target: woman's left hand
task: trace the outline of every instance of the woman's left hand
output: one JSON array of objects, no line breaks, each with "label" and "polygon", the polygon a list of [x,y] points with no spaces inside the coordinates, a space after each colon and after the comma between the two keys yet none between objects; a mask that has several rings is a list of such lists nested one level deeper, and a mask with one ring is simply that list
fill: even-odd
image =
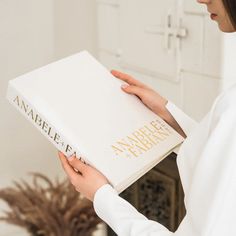
[{"label": "woman's left hand", "polygon": [[92,167],[88,165],[83,163],[82,161],[75,157],[66,158],[66,157],[63,153],[59,151],[58,154],[60,158],[62,166],[66,173],[70,181],[77,191],[79,192],[88,199],[92,201],[93,201],[96,191],[102,186],[108,183],[109,183],[105,176],[100,173],[99,171]]}]

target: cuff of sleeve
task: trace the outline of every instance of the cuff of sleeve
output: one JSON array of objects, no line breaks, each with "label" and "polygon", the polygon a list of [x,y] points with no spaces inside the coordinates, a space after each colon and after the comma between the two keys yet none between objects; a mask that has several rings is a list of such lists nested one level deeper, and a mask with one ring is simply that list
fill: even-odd
[{"label": "cuff of sleeve", "polygon": [[103,219],[104,211],[104,209],[103,209],[106,204],[106,199],[111,195],[118,195],[118,193],[110,184],[106,184],[102,186],[96,191],[96,192],[94,196],[93,204],[95,212],[96,212],[99,217]]},{"label": "cuff of sleeve", "polygon": [[183,130],[186,135],[188,136],[196,126],[197,124],[197,122],[191,118],[180,109],[174,104],[172,102],[168,101],[166,105],[167,110],[170,112],[176,121]]}]

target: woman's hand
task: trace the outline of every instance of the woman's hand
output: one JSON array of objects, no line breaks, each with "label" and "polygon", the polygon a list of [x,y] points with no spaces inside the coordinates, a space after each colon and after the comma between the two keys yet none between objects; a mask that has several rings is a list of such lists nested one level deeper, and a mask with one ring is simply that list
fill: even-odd
[{"label": "woman's hand", "polygon": [[171,126],[181,135],[185,138],[186,136],[182,129],[171,114],[166,107],[168,100],[163,97],[150,87],[135,79],[131,76],[127,74],[114,70],[110,72],[117,78],[126,82],[127,84],[122,85],[122,89],[127,93],[136,95],[147,107],[164,120]]},{"label": "woman's hand", "polygon": [[66,157],[63,153],[59,151],[58,154],[61,161],[62,166],[66,173],[70,181],[77,191],[79,192],[88,199],[92,201],[93,201],[96,191],[102,186],[109,183],[105,176],[103,175],[98,171],[94,168],[86,164],[85,164],[77,158],[75,157],[66,158]]},{"label": "woman's hand", "polygon": [[163,97],[151,88],[139,81],[135,79],[131,76],[127,74],[114,70],[110,71],[115,77],[128,83],[128,86],[124,86],[127,84],[123,84],[125,85],[121,87],[126,93],[133,94],[139,97],[141,100],[148,108],[161,117],[164,118],[167,112],[167,110],[165,106],[166,105],[168,101]]}]

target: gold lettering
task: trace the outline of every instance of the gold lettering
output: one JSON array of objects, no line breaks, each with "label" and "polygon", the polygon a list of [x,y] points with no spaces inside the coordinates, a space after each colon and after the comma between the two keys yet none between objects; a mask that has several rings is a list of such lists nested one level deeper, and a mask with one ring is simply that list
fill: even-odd
[{"label": "gold lettering", "polygon": [[[136,151],[131,147],[127,149],[129,150],[128,151],[131,153],[132,153],[133,156],[138,157],[139,156],[137,152],[136,154]],[[139,154],[140,154],[140,153],[139,152]]]},{"label": "gold lettering", "polygon": [[148,128],[146,125],[144,127],[139,129],[139,131],[145,135],[150,141],[154,146],[156,144],[154,140],[151,139],[151,135],[153,135],[149,132],[147,132]]},{"label": "gold lettering", "polygon": [[146,127],[150,132],[153,138],[159,143],[159,141],[162,141],[162,139],[156,135],[155,136],[156,130],[154,130],[150,129],[147,125]]},{"label": "gold lettering", "polygon": [[[165,133],[165,130],[160,130],[156,132],[163,137],[163,136],[166,137],[170,136],[169,135],[166,131]],[[165,139],[166,138],[164,138],[164,139]]]},{"label": "gold lettering", "polygon": [[171,132],[166,125],[159,120],[157,118],[156,122],[160,125],[160,129],[167,131],[168,131],[169,134],[171,134]]},{"label": "gold lettering", "polygon": [[118,141],[117,144],[119,144],[121,148],[123,148],[123,150],[126,150],[124,148],[129,147],[131,147],[131,145],[124,141],[123,142],[123,138],[122,141]]},{"label": "gold lettering", "polygon": [[123,152],[123,151],[114,145],[111,146],[114,151],[116,155],[119,155],[119,153]]},{"label": "gold lettering", "polygon": [[145,125],[137,130],[135,130],[132,134],[121,140],[117,141],[115,145],[111,145],[112,148],[115,154],[117,155],[130,157],[129,152],[132,156],[137,157],[143,153],[146,152],[151,149],[156,145],[165,140],[171,133],[171,132],[165,124],[158,119],[156,119]]},{"label": "gold lettering", "polygon": [[156,130],[156,132],[158,135],[158,140],[159,138],[162,142],[167,136],[168,138],[169,134],[165,132],[165,129],[164,131],[163,127],[158,126],[155,121],[152,121],[151,124]]},{"label": "gold lettering", "polygon": [[127,136],[127,139],[130,141],[132,142],[130,143],[134,142],[134,145],[144,151],[147,151],[145,148],[139,145],[140,144],[139,140],[135,140],[135,139],[129,136]]},{"label": "gold lettering", "polygon": [[144,135],[143,135],[138,131],[136,131],[132,134],[148,149],[149,149],[153,147],[152,143],[151,143],[146,139]]},{"label": "gold lettering", "polygon": [[150,124],[157,130],[161,129],[159,128],[161,127],[157,125],[155,121],[152,121]]}]

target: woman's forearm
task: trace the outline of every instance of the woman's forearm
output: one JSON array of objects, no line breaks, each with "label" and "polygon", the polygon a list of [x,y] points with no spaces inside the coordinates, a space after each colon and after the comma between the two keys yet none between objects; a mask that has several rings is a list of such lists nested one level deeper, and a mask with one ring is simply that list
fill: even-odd
[{"label": "woman's forearm", "polygon": [[177,122],[172,115],[168,110],[168,109],[165,108],[165,110],[162,115],[160,115],[162,119],[166,122],[174,129],[182,136],[185,138],[187,137],[183,130]]}]

